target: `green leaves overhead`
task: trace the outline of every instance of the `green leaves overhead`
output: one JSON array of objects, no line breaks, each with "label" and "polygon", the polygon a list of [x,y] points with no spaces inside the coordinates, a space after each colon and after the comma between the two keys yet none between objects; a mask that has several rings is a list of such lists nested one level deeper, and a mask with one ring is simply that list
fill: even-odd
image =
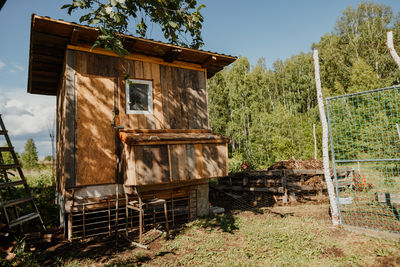
[{"label": "green leaves overhead", "polygon": [[61,9],[66,9],[69,15],[75,10],[82,9],[85,14],[81,16],[80,23],[85,23],[91,26],[97,27],[101,33],[93,47],[102,47],[112,50],[121,56],[127,55],[128,51],[124,49],[118,33],[131,34],[135,34],[141,37],[146,37],[148,31],[149,25],[159,25],[165,37],[170,43],[193,48],[199,48],[204,44],[201,35],[202,24],[204,19],[199,11],[206,5],[201,5],[197,6],[197,0],[153,0],[151,1],[141,0],[73,0],[71,4],[67,4],[61,7]]}]

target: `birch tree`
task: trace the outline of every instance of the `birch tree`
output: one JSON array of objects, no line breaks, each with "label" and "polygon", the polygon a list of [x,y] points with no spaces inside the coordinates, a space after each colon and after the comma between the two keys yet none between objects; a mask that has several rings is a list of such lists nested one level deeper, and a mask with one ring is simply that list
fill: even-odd
[{"label": "birch tree", "polygon": [[323,132],[322,133],[322,142],[323,158],[324,174],[329,196],[332,218],[332,222],[335,226],[339,224],[338,211],[333,183],[330,174],[329,162],[328,141],[328,127],[325,112],[324,105],[324,101],[322,93],[320,75],[320,70],[318,54],[318,50],[314,48],[313,54],[315,73],[315,78],[318,104]]}]

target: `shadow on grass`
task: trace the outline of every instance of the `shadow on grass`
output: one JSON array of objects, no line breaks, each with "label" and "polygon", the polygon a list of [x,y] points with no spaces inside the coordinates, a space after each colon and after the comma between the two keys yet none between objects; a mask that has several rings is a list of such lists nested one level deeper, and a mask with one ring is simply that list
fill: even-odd
[{"label": "shadow on grass", "polygon": [[233,234],[235,230],[239,229],[236,224],[235,218],[230,211],[228,211],[223,214],[219,215],[205,217],[205,218],[197,220],[194,224],[196,226],[204,228],[211,228],[216,229],[214,228],[220,229],[224,232],[230,233]]},{"label": "shadow on grass", "polygon": [[[46,244],[36,247],[36,251],[32,252],[22,252],[17,254],[13,261],[5,263],[0,262],[0,266],[61,266],[70,263],[89,262],[104,264],[111,261],[110,265],[105,266],[138,266],[151,260],[153,256],[147,254],[142,250],[133,250],[136,248],[124,239],[120,238],[118,240],[118,246],[115,242],[115,236],[111,237],[102,237],[94,238],[88,241],[77,241],[69,242],[65,241],[61,242],[57,241],[51,244]],[[118,259],[114,261],[112,259],[115,255],[127,252],[129,255],[129,251],[135,251],[131,257],[122,260]]]}]

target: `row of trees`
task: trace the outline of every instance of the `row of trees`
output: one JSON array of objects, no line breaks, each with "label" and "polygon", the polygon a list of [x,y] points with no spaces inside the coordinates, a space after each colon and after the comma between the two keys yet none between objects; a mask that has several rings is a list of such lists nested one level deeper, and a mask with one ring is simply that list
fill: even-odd
[{"label": "row of trees", "polygon": [[[276,161],[293,157],[297,159],[305,159],[314,157],[313,123],[317,125],[317,140],[321,139],[321,130],[317,105],[312,54],[311,52],[298,54],[284,61],[280,60],[274,62],[271,69],[267,68],[264,60],[260,59],[255,66],[251,66],[246,57],[241,57],[232,66],[217,74],[209,82],[210,124],[213,130],[231,138],[230,152],[234,162],[251,162],[254,167],[265,167]],[[386,47],[386,32],[392,28],[395,38],[400,39],[400,16],[395,16],[389,6],[368,2],[361,2],[357,8],[348,7],[337,21],[334,31],[323,36],[318,43],[311,45],[319,50],[323,91],[325,97],[368,90],[398,84],[400,80],[400,72],[391,57]]]},{"label": "row of trees", "polygon": [[[34,140],[31,138],[29,138],[26,143],[24,148],[24,152],[20,155],[16,151],[17,157],[20,163],[24,168],[31,169],[39,167],[38,153],[37,150]],[[3,159],[6,164],[13,164],[14,162],[13,157],[12,159],[11,153],[7,152],[1,152],[2,154]]]}]

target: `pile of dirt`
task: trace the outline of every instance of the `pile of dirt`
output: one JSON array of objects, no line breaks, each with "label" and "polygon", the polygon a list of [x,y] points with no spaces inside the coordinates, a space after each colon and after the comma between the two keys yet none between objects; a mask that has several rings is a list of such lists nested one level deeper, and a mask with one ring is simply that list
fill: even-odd
[{"label": "pile of dirt", "polygon": [[323,168],[323,162],[319,160],[314,159],[304,160],[299,160],[292,159],[288,160],[283,160],[275,163],[267,169],[270,170],[291,169],[316,169],[322,170]]}]

